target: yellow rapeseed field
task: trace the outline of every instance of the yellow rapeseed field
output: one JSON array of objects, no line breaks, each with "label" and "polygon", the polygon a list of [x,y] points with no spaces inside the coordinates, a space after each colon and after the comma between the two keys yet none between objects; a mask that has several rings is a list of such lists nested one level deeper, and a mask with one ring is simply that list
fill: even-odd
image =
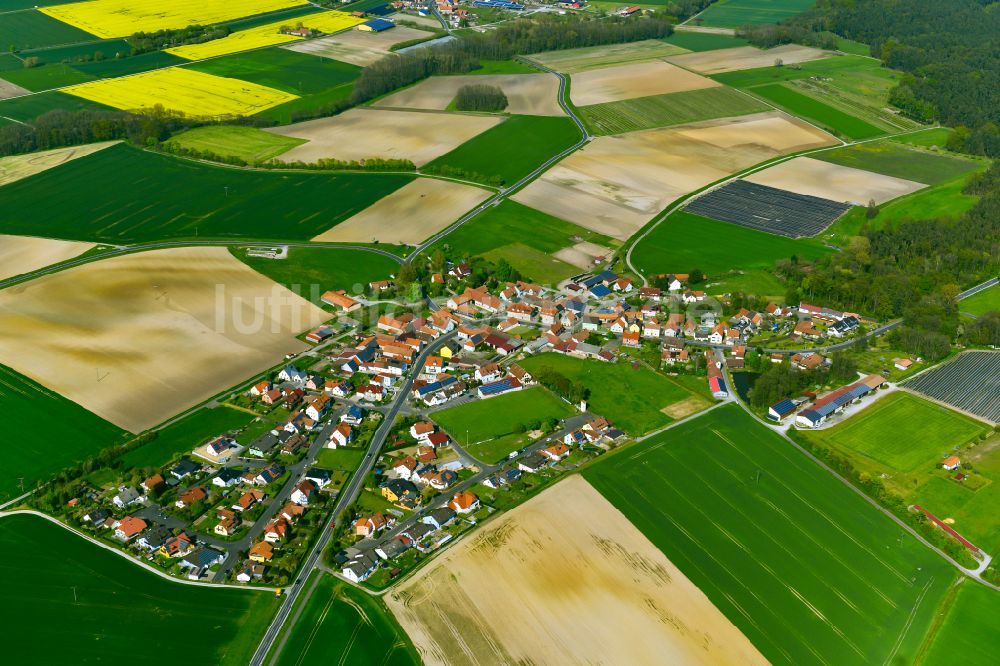
[{"label": "yellow rapeseed field", "polygon": [[183,68],[174,67],[118,78],[100,80],[63,88],[63,92],[123,110],[137,110],[161,105],[167,110],[197,117],[242,116],[253,114],[297,98],[296,95],[245,81],[212,75]]},{"label": "yellow rapeseed field", "polygon": [[210,25],[250,16],[307,4],[307,0],[171,0],[167,2],[160,0],[91,0],[86,2],[79,2],[40,8],[43,13],[102,38],[108,39],[128,36],[140,31],[151,32],[166,29],[180,29],[192,25]]},{"label": "yellow rapeseed field", "polygon": [[295,35],[280,33],[282,27],[294,28],[299,26],[325,33],[338,32],[361,23],[366,19],[354,17],[345,12],[335,11],[327,11],[314,14],[296,17],[288,20],[275,22],[244,30],[234,32],[223,38],[199,44],[192,44],[166,49],[166,52],[191,60],[196,60],[225,55],[304,39]]}]

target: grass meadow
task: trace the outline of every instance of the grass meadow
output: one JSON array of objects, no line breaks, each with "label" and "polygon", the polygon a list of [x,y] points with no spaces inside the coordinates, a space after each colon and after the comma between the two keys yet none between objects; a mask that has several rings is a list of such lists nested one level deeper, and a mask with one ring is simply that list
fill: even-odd
[{"label": "grass meadow", "polygon": [[954,130],[947,127],[938,127],[901,136],[893,137],[892,141],[920,147],[945,149],[947,145],[948,141]]},{"label": "grass meadow", "polygon": [[811,121],[838,134],[857,140],[870,138],[885,134],[883,130],[865,121],[782,84],[770,84],[753,88],[752,92],[791,113]]},{"label": "grass meadow", "polygon": [[959,310],[975,315],[981,315],[991,311],[1000,311],[1000,286],[995,286],[979,292],[961,301],[959,305]]},{"label": "grass meadow", "polygon": [[551,157],[568,148],[580,139],[579,131],[570,119],[562,117],[522,116],[511,116],[504,122],[486,131],[429,163],[426,167],[448,167],[462,170],[470,180],[499,177],[507,185],[511,185],[538,167]]},{"label": "grass meadow", "polygon": [[0,590],[0,618],[9,636],[17,636],[4,649],[8,663],[92,663],[121,664],[134,663],[137,655],[167,655],[177,650],[180,643],[206,663],[234,666],[247,664],[280,601],[268,590],[257,592],[189,586],[167,581],[37,516],[17,515],[0,518],[0,569],[4,574],[4,584]]},{"label": "grass meadow", "polygon": [[661,127],[717,118],[737,116],[771,110],[770,106],[749,95],[728,87],[715,87],[632,99],[580,107],[577,108],[593,134],[600,135],[614,134]]},{"label": "grass meadow", "polygon": [[[0,231],[16,234],[41,234],[57,238],[128,243],[178,238],[213,237],[307,240],[363,209],[407,183],[411,177],[394,175],[255,172],[214,166],[145,151],[122,144],[0,188]],[[78,214],[82,209],[90,213],[83,221]]]},{"label": "grass meadow", "polygon": [[732,404],[607,457],[584,470],[584,476],[640,529],[755,645],[772,664],[834,664],[911,663],[941,601],[956,576],[950,566],[818,466]]},{"label": "grass meadow", "polygon": [[239,158],[251,163],[261,163],[306,142],[306,140],[269,133],[254,127],[231,125],[214,125],[194,128],[180,133],[172,137],[167,143],[186,149],[210,152],[220,156]]},{"label": "grass meadow", "polygon": [[757,25],[775,23],[800,13],[810,8],[815,4],[815,0],[719,0],[697,16],[705,26],[736,28],[746,25]]},{"label": "grass meadow", "polygon": [[62,469],[77,463],[105,448],[123,441],[129,434],[74,403],[4,366],[0,366],[0,412],[5,431],[11,434],[5,449],[5,471],[0,477],[0,503],[21,493],[19,480],[23,477],[25,490],[29,490]]},{"label": "grass meadow", "polygon": [[893,141],[887,140],[849,146],[814,154],[810,157],[833,163],[927,184],[934,185],[948,181],[982,168],[982,162],[951,155],[939,154],[926,150],[910,148]]},{"label": "grass meadow", "polygon": [[410,640],[380,599],[344,583],[329,575],[322,575],[305,604],[298,621],[287,633],[287,640],[283,649],[275,658],[275,666],[299,666],[303,664],[350,664],[378,666],[391,666],[418,665],[420,660]]},{"label": "grass meadow", "polygon": [[1000,635],[995,624],[1000,615],[1000,593],[966,579],[958,587],[926,649],[917,663],[923,666],[993,666],[1000,651]]},{"label": "grass meadow", "polygon": [[553,353],[544,353],[524,360],[521,364],[529,373],[544,368],[558,372],[573,382],[581,382],[590,389],[589,409],[591,413],[603,416],[630,435],[638,436],[668,424],[674,420],[661,410],[665,407],[691,397],[695,394],[666,376],[641,365],[637,368],[624,361],[612,364],[596,360],[586,360]]},{"label": "grass meadow", "polygon": [[747,40],[722,34],[687,32],[675,32],[671,35],[660,40],[667,43],[694,52],[698,52],[744,46],[748,44]]},{"label": "grass meadow", "polygon": [[550,418],[562,419],[573,414],[574,410],[566,403],[543,387],[534,387],[484,400],[477,400],[432,413],[430,418],[450,435],[474,457],[484,462],[492,463],[504,459],[510,452],[530,443],[531,439],[526,433],[517,431],[519,427],[533,420],[545,421]]}]

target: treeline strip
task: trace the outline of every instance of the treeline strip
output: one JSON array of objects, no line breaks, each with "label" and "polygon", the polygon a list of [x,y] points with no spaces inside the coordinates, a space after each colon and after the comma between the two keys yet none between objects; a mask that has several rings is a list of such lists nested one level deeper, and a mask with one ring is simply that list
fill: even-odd
[{"label": "treeline strip", "polygon": [[267,169],[330,170],[347,171],[416,171],[416,167],[412,160],[374,157],[365,159],[345,161],[333,158],[322,158],[314,162],[295,161],[291,162],[280,162],[272,160],[260,161],[247,160],[239,156],[220,154],[208,150],[186,147],[172,141],[167,141],[157,146],[161,151],[179,156],[237,166]]},{"label": "treeline strip", "polygon": [[477,84],[468,84],[460,87],[456,93],[455,106],[458,111],[496,112],[503,111],[508,105],[508,100],[502,89],[495,85]]}]

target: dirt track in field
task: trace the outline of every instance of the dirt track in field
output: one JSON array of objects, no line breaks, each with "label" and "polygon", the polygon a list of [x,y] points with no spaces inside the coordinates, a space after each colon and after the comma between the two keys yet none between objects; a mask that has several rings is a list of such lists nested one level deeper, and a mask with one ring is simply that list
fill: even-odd
[{"label": "dirt track in field", "polygon": [[308,347],[293,337],[329,318],[328,314],[236,260],[225,248],[200,247],[159,250],[112,258],[79,266],[0,291],[0,362],[76,402],[105,419],[134,433],[145,430],[278,362],[284,354]]},{"label": "dirt track in field", "polygon": [[371,158],[409,159],[418,167],[448,152],[459,145],[502,122],[500,117],[445,113],[414,112],[378,109],[352,109],[339,115],[265,130],[276,134],[304,139],[308,142],[277,156],[276,161],[287,162],[300,161],[310,163],[323,158],[334,158],[342,160],[361,160]]},{"label": "dirt track in field", "polygon": [[712,74],[773,66],[779,58],[785,66],[830,57],[832,53],[816,49],[788,43],[765,51],[751,46],[745,46],[733,48],[692,53],[668,57],[667,61],[702,74]]},{"label": "dirt track in field", "polygon": [[297,42],[284,48],[302,53],[320,56],[363,67],[367,66],[391,54],[390,48],[396,44],[426,37],[433,37],[433,33],[404,26],[398,26],[390,30],[378,33],[373,33],[351,30],[327,37]]},{"label": "dirt track in field", "polygon": [[418,178],[375,203],[366,209],[312,239],[325,242],[352,242],[369,243],[376,240],[382,243],[415,245],[443,229],[490,196],[490,192],[477,187],[429,178]]},{"label": "dirt track in field", "polygon": [[546,664],[661,664],[688,665],[767,664],[753,646],[659,550],[580,475],[570,476],[467,538],[386,596],[387,603],[414,642],[426,665]]},{"label": "dirt track in field", "polygon": [[94,244],[90,243],[31,237],[0,235],[0,280],[29,272],[74,258],[93,248]]},{"label": "dirt track in field", "polygon": [[780,155],[837,143],[834,138],[804,122],[777,111],[734,118],[707,121],[688,125],[628,133],[624,135],[599,137],[555,166],[526,188],[513,196],[514,200],[600,233],[625,240],[677,198],[740,170]]},{"label": "dirt track in field", "polygon": [[636,98],[714,87],[719,87],[719,83],[666,62],[656,61],[590,70],[572,76],[571,97],[573,103],[579,106],[585,106]]},{"label": "dirt track in field", "polygon": [[848,202],[858,206],[867,205],[871,199],[880,204],[924,188],[924,184],[804,157],[799,157],[748,176],[745,180],[755,183],[802,194],[819,197],[839,202]]},{"label": "dirt track in field", "polygon": [[555,75],[544,73],[534,74],[448,76],[431,77],[416,85],[388,96],[375,103],[376,107],[392,107],[406,109],[445,110],[454,99],[460,87],[469,84],[477,84],[497,86],[504,92],[508,100],[507,113],[528,115],[557,116],[566,115],[558,103],[559,80]]}]

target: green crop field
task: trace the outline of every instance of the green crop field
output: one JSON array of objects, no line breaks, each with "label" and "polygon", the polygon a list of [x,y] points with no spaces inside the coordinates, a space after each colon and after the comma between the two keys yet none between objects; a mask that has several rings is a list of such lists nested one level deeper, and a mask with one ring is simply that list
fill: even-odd
[{"label": "green crop field", "polygon": [[709,33],[683,32],[675,32],[671,35],[660,40],[670,44],[694,52],[699,52],[743,46],[749,44],[747,40],[726,35]]},{"label": "green crop field", "polygon": [[479,180],[479,176],[502,178],[506,185],[511,185],[555,155],[575,144],[580,138],[579,131],[570,119],[562,117],[512,116],[502,123],[473,138],[450,152],[430,162],[426,168],[446,167],[462,170],[470,180]]},{"label": "green crop field", "polygon": [[99,38],[84,31],[59,21],[33,9],[5,13],[0,21],[0,44],[4,45],[3,50],[7,51],[10,46],[14,50],[20,50],[81,42],[95,41]]},{"label": "green crop field", "polygon": [[710,119],[743,115],[771,110],[770,106],[746,94],[727,87],[715,87],[632,99],[580,107],[579,110],[585,122],[596,135],[616,134]]},{"label": "green crop field", "polygon": [[309,597],[298,620],[288,633],[285,645],[274,663],[278,666],[300,666],[304,664],[340,664],[386,666],[418,665],[420,660],[410,640],[380,599],[344,583],[329,575],[322,575]]},{"label": "green crop field", "polygon": [[557,372],[573,382],[581,382],[590,390],[589,409],[591,413],[603,416],[630,435],[640,435],[668,424],[673,420],[660,410],[670,405],[691,397],[694,393],[664,375],[643,366],[636,368],[626,361],[611,363],[590,359],[586,360],[553,353],[546,353],[523,360],[521,365],[531,373],[543,368]]},{"label": "green crop field", "polygon": [[512,451],[530,443],[531,439],[527,434],[517,432],[518,428],[534,420],[543,422],[550,418],[562,419],[575,413],[570,406],[543,387],[534,387],[484,400],[478,400],[432,413],[430,418],[450,435],[473,456],[485,462],[493,463],[503,459]]},{"label": "green crop field", "polygon": [[280,602],[271,591],[251,591],[197,587],[170,582],[37,516],[16,515],[0,518],[0,569],[4,573],[0,599],[5,610],[0,616],[8,636],[17,636],[5,646],[5,661],[14,664],[45,663],[74,663],[133,664],[138,655],[169,655],[181,645],[203,662],[231,666],[247,664]]},{"label": "green crop field", "polygon": [[289,258],[278,260],[246,256],[244,249],[231,249],[234,256],[258,272],[283,285],[319,305],[321,294],[328,290],[344,289],[351,293],[362,293],[367,290],[367,284],[372,281],[385,279],[399,271],[399,264],[390,258],[372,252],[335,248],[311,248],[297,247],[289,249]]},{"label": "green crop field", "polygon": [[955,574],[948,564],[778,436],[732,404],[594,463],[583,475],[639,528],[753,643],[772,664],[890,664],[911,663]]},{"label": "green crop field", "polygon": [[152,70],[165,67],[182,64],[189,61],[172,54],[161,51],[155,51],[118,59],[108,58],[98,61],[72,64],[74,68],[83,72],[99,78],[113,78]]},{"label": "green crop field", "polygon": [[959,304],[960,311],[976,315],[981,315],[991,311],[1000,311],[1000,286],[994,286],[994,287],[986,289],[972,296],[962,300]]},{"label": "green crop field", "polygon": [[261,163],[306,142],[306,140],[269,133],[254,127],[226,125],[200,127],[188,130],[171,137],[168,143],[184,149],[206,151],[225,157],[235,157],[253,163]]},{"label": "green crop field", "polygon": [[[539,73],[538,69],[520,61],[508,60],[486,60],[480,60],[480,68],[468,73],[474,75],[513,74],[530,74]],[[433,36],[430,32],[427,36]]]},{"label": "green crop field", "polygon": [[[59,238],[119,242],[138,242],[175,238],[218,237],[267,239],[309,239],[368,206],[410,181],[408,176],[373,174],[268,173],[212,166],[145,151],[121,144],[0,188],[0,228],[6,233],[44,235]],[[84,219],[79,216],[81,209],[89,213]]]},{"label": "green crop field", "polygon": [[810,8],[815,4],[815,0],[721,0],[710,6],[698,16],[703,24],[709,26],[736,28],[746,25],[755,25],[775,23],[800,13]]},{"label": "green crop field", "polygon": [[609,248],[617,243],[609,238],[508,199],[475,217],[438,242],[434,247],[447,247],[450,253],[458,257],[481,255],[496,260],[503,258],[519,271],[536,280],[552,284],[582,272],[580,268],[553,258],[552,254],[577,242],[576,238]]},{"label": "green crop field", "polygon": [[2,79],[31,91],[44,91],[93,80],[94,76],[81,72],[66,64],[56,63],[30,68],[25,68],[4,72]]},{"label": "green crop field", "polygon": [[839,134],[855,140],[874,137],[885,133],[882,129],[840,110],[782,84],[771,84],[752,88],[753,93],[764,98],[791,113],[812,121]]},{"label": "green crop field", "polygon": [[926,150],[908,147],[892,141],[879,141],[869,143],[857,144],[815,154],[810,156],[820,160],[932,185],[953,179],[981,168],[981,162],[952,155],[939,154]]},{"label": "green crop field", "polygon": [[945,610],[945,614],[922,657],[917,663],[923,666],[994,666],[1000,651],[1000,635],[996,623],[1000,615],[1000,593],[990,589],[971,580],[965,580],[959,586],[954,598]]},{"label": "green crop field", "polygon": [[46,112],[54,110],[74,111],[83,109],[90,110],[111,110],[109,107],[78,97],[57,91],[51,91],[33,95],[0,100],[0,115],[24,122],[30,122]]},{"label": "green crop field", "polygon": [[771,269],[778,260],[794,256],[812,260],[831,252],[814,239],[790,239],[695,215],[681,211],[672,214],[635,247],[632,257],[633,264],[647,275],[674,272],[688,273],[696,267],[710,276],[735,270]]},{"label": "green crop field", "polygon": [[64,468],[77,463],[105,448],[123,441],[129,434],[74,403],[4,366],[0,366],[0,412],[4,431],[10,434],[4,451],[6,470],[0,477],[0,502],[20,494],[19,478],[23,477],[25,490],[31,490],[36,484]]},{"label": "green crop field", "polygon": [[248,425],[255,417],[248,413],[224,406],[220,406],[210,409],[201,409],[159,430],[155,439],[122,455],[118,459],[124,467],[133,468],[159,467],[166,464],[176,455],[190,451],[216,436],[235,431]]},{"label": "green crop field", "polygon": [[938,127],[910,134],[894,137],[890,140],[897,142],[920,147],[929,148],[937,148],[944,149],[948,141],[954,130],[947,127]]},{"label": "green crop field", "polygon": [[23,51],[18,54],[21,58],[36,57],[43,63],[49,64],[66,62],[73,63],[78,60],[86,59],[90,60],[97,58],[101,61],[127,56],[131,53],[131,48],[126,39],[114,39],[55,47],[49,47],[44,49]]},{"label": "green crop field", "polygon": [[810,437],[845,448],[902,472],[908,472],[923,464],[934,465],[959,446],[965,444],[987,430],[985,425],[958,413],[904,392],[898,392],[882,398],[860,413],[831,428],[808,433]]}]

